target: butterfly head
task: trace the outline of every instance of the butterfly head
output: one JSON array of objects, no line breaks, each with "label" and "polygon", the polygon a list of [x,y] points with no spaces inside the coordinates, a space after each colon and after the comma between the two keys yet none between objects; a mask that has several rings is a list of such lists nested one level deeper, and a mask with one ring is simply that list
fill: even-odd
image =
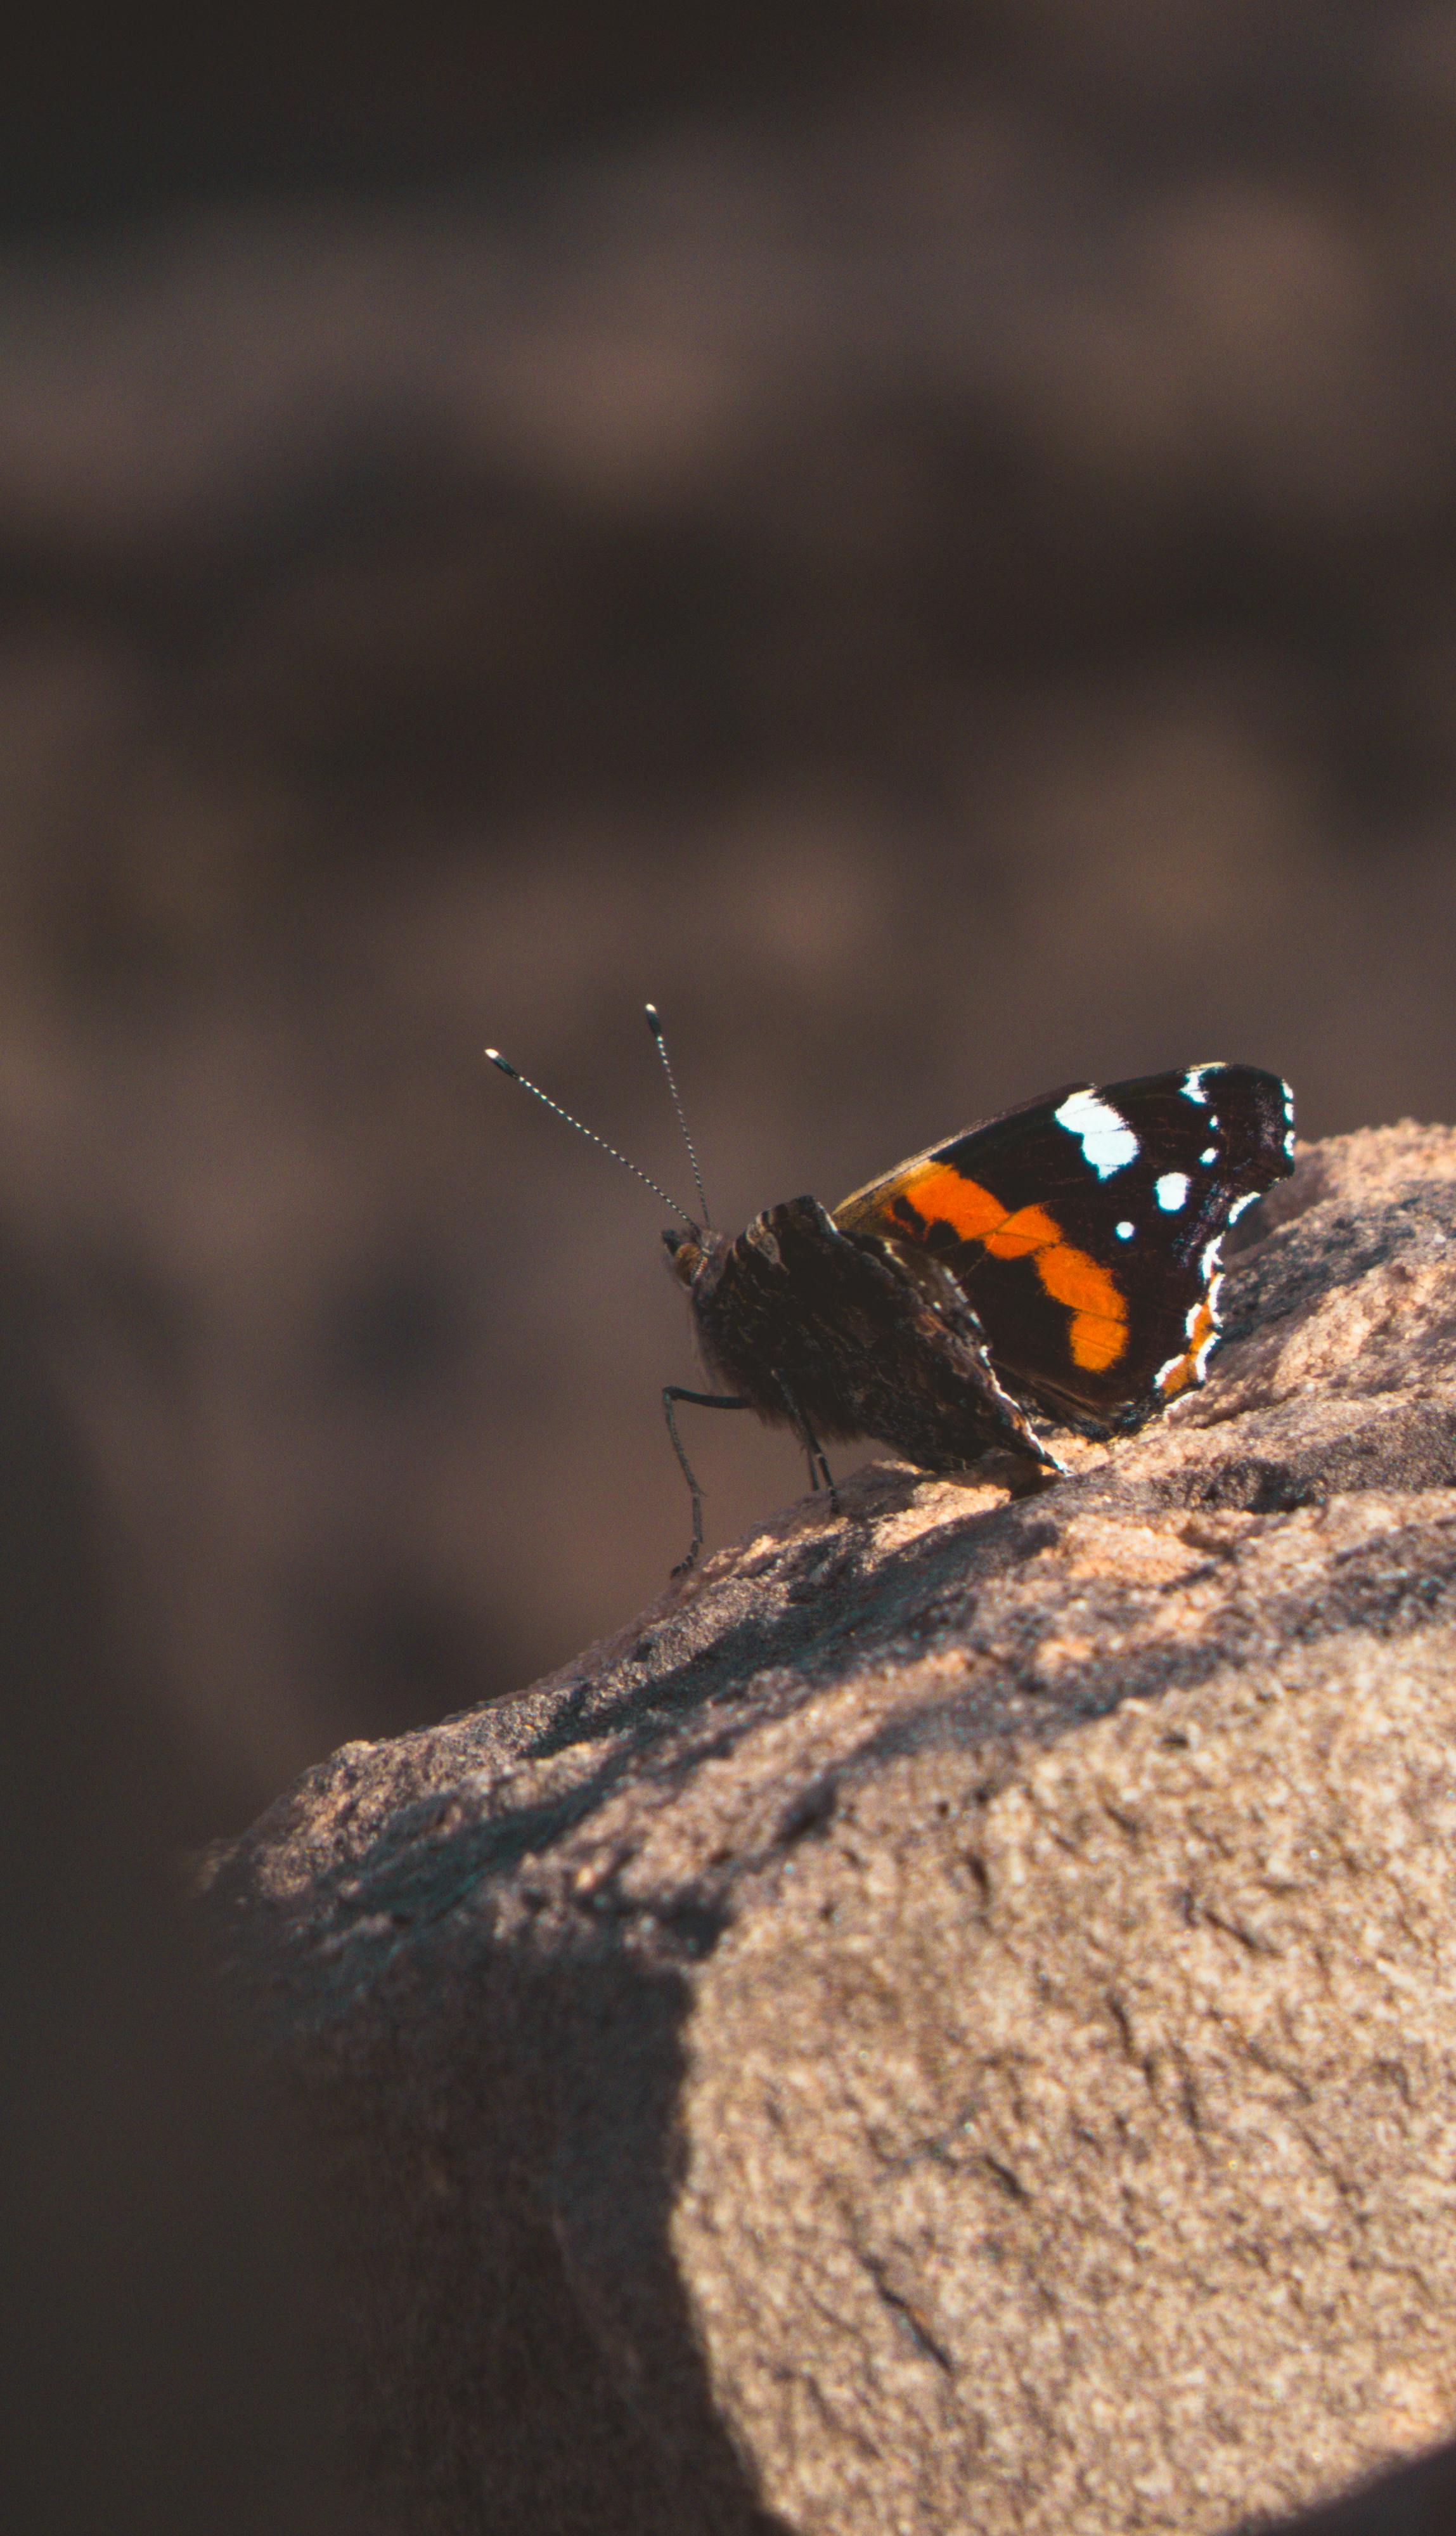
[{"label": "butterfly head", "polygon": [[732,1244],[727,1236],[710,1229],[702,1229],[692,1226],[685,1232],[675,1227],[666,1228],[662,1236],[672,1274],[688,1292],[700,1295],[715,1284]]}]

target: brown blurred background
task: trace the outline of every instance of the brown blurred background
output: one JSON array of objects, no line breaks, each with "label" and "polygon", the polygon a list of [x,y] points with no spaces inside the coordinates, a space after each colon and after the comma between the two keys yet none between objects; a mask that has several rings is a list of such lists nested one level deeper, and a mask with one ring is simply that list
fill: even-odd
[{"label": "brown blurred background", "polygon": [[[311,1757],[519,1686],[655,1592],[687,1536],[657,1391],[693,1363],[651,1199],[481,1063],[489,1040],[685,1196],[689,1178],[639,1008],[661,1001],[719,1221],[808,1188],[831,1201],[910,1149],[1048,1084],[1226,1054],[1284,1068],[1312,1136],[1410,1113],[1456,1117],[1456,7],[1388,0],[996,0],[688,12],[660,0],[368,21],[317,1],[222,20],[154,4],[32,27],[0,101],[0,1187],[12,1236],[44,1297],[45,1346],[89,1461],[138,1695],[184,1753],[198,1832],[239,1824]],[[701,1420],[693,1433],[718,1542],[799,1491],[797,1455],[749,1422]]]}]

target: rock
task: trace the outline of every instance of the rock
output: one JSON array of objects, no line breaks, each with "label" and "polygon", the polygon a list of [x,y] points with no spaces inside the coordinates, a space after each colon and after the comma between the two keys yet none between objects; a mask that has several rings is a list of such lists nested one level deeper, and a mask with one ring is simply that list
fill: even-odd
[{"label": "rock", "polygon": [[207,1906],[295,2091],[334,2199],[355,2376],[359,2468],[379,2530],[912,2535],[1219,2530],[1306,2507],[1445,2438],[1456,2421],[1456,1134],[1407,1125],[1303,1151],[1296,1177],[1246,1220],[1224,1296],[1228,1338],[1206,1391],[1113,1447],[1072,1441],[1066,1481],[1014,1502],[988,1466],[963,1485],[878,1464],[849,1485],[838,1521],[810,1500],[708,1564],[611,1641],[515,1700],[332,1758],[211,1864]]}]

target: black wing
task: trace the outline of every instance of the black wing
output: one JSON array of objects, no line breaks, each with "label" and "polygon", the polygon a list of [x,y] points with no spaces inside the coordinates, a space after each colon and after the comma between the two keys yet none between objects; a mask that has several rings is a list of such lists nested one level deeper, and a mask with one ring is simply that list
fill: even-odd
[{"label": "black wing", "polygon": [[1280,1077],[1252,1067],[1213,1062],[1103,1087],[1067,1086],[933,1148],[846,1201],[834,1214],[840,1227],[932,1249],[952,1269],[981,1322],[997,1372],[1056,1416],[1102,1432],[1135,1426],[1191,1384],[1201,1383],[1216,1336],[1221,1239],[1238,1213],[1294,1166],[1293,1096]]}]

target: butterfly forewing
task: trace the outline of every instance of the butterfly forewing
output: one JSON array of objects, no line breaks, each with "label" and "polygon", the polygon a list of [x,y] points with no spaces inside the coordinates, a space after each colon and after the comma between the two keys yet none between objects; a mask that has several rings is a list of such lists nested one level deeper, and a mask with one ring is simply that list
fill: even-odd
[{"label": "butterfly forewing", "polygon": [[1278,1076],[1247,1066],[1211,1063],[1103,1087],[1068,1086],[928,1150],[835,1210],[840,1227],[933,1251],[952,1270],[981,1319],[997,1371],[1056,1414],[1103,1430],[1131,1426],[1203,1376],[1215,1335],[1222,1236],[1244,1206],[1293,1168],[1293,1110],[1289,1089]]}]

